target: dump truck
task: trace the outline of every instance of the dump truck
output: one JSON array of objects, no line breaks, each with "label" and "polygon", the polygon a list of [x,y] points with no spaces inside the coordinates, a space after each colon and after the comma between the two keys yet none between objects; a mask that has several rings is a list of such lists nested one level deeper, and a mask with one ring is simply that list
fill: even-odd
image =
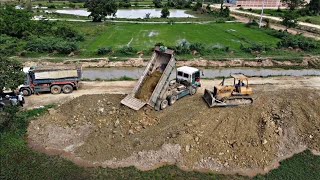
[{"label": "dump truck", "polygon": [[67,66],[65,67],[34,67],[29,69],[25,69],[26,73],[25,81],[23,85],[19,86],[19,91],[22,92],[24,96],[29,96],[33,94],[37,94],[43,92],[50,92],[53,94],[59,94],[62,92],[67,94],[72,93],[74,89],[79,89],[79,83],[81,79],[82,75],[82,68],[74,66]]},{"label": "dump truck", "polygon": [[249,84],[248,78],[242,74],[234,74],[230,76],[233,78],[233,85],[225,85],[225,77],[219,85],[215,86],[214,86],[213,90],[205,89],[204,93],[203,98],[210,108],[211,107],[226,107],[243,105],[252,104],[253,100],[251,96],[249,96],[253,94],[253,91]]},{"label": "dump truck", "polygon": [[[196,68],[184,66],[176,69],[176,59],[174,57],[174,51],[163,47],[156,47],[150,61],[147,65],[143,74],[139,79],[132,92],[127,95],[121,102],[122,104],[127,106],[135,110],[139,110],[140,109],[147,104],[152,107],[156,110],[161,110],[166,108],[167,106],[172,105],[179,99],[188,95],[193,95],[197,92],[197,88],[201,86],[200,79],[200,71]],[[176,79],[170,79],[172,73],[176,70]]]}]

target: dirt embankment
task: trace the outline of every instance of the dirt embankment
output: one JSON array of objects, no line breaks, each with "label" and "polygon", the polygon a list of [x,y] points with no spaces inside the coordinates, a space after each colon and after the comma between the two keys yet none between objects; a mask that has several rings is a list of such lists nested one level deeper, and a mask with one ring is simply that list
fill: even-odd
[{"label": "dirt embankment", "polygon": [[157,112],[147,107],[137,112],[121,105],[120,101],[125,95],[87,95],[79,97],[58,107],[49,111],[49,113],[38,120],[32,122],[28,129],[28,136],[30,143],[40,145],[42,148],[60,150],[68,153],[67,158],[80,160],[92,166],[115,167],[135,166],[140,169],[147,170],[155,168],[165,164],[175,164],[184,170],[191,170],[251,173],[264,172],[281,158],[290,155],[298,150],[309,148],[320,152],[320,93],[313,90],[297,89],[281,89],[274,91],[267,85],[263,88],[256,88],[253,105],[233,108],[208,108],[199,94],[179,100],[172,106],[163,111]]},{"label": "dirt embankment", "polygon": [[[277,60],[270,58],[258,58],[250,59],[238,58],[234,58],[218,60],[209,60],[201,58],[195,58],[192,60],[181,60],[177,61],[177,66],[185,66],[208,67],[285,67],[289,68],[292,67],[315,68],[320,68],[320,57],[304,57],[301,62],[289,61]],[[60,63],[55,63],[49,62],[44,59],[37,61],[26,61],[23,65],[27,67],[36,66],[45,66],[73,64],[81,64],[83,68],[98,67],[96,68],[103,67],[139,67],[146,66],[148,62],[148,59],[138,58],[131,58],[125,61],[111,61],[107,58],[97,58],[93,59],[80,59],[66,60]]]}]

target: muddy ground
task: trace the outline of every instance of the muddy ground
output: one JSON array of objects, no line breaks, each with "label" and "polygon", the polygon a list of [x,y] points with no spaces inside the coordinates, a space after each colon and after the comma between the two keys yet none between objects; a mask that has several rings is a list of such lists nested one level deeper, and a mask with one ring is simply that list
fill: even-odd
[{"label": "muddy ground", "polygon": [[165,164],[175,164],[184,170],[201,170],[225,172],[261,172],[266,171],[280,159],[293,153],[308,148],[320,151],[320,91],[308,88],[302,90],[300,86],[295,86],[276,88],[272,85],[267,84],[262,86],[254,86],[255,92],[253,105],[231,108],[208,108],[201,97],[202,91],[191,97],[187,97],[178,101],[172,106],[160,112],[154,111],[147,107],[137,112],[121,105],[120,101],[125,95],[106,94],[102,95],[83,95],[61,105],[55,109],[51,109],[48,114],[31,123],[28,129],[28,137],[31,144],[36,144],[46,149],[53,149],[68,152],[69,159],[75,158],[93,166],[118,167],[135,166],[140,169],[147,170],[155,168]]}]

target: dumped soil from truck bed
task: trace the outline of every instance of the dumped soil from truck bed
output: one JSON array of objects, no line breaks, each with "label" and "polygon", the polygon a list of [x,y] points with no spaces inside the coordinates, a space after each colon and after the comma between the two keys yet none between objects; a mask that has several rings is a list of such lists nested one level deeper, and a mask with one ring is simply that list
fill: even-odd
[{"label": "dumped soil from truck bed", "polygon": [[143,83],[141,87],[138,91],[136,95],[136,99],[137,98],[144,101],[148,101],[150,98],[161,77],[162,73],[158,71],[156,71],[151,74],[152,75],[147,76]]},{"label": "dumped soil from truck bed", "polygon": [[266,91],[261,88],[255,92],[253,105],[230,108],[208,108],[200,94],[183,98],[163,111],[157,112],[147,107],[137,112],[121,105],[120,101],[125,95],[90,95],[82,96],[62,105],[55,110],[50,110],[48,114],[35,121],[29,126],[28,133],[30,141],[46,148],[51,148],[65,151],[93,165],[100,165],[104,167],[124,167],[133,165],[142,170],[152,169],[165,164],[175,164],[185,170],[197,170],[238,172],[243,170],[264,169],[283,157],[287,156],[301,149],[308,148],[318,151],[320,150],[320,94],[312,90],[298,89],[288,90]]}]

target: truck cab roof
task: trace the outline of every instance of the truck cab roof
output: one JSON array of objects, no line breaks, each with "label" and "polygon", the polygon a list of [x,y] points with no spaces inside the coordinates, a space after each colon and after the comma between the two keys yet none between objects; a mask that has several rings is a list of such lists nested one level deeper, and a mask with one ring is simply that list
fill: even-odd
[{"label": "truck cab roof", "polygon": [[184,66],[177,68],[177,71],[180,71],[191,75],[192,74],[198,71],[200,71],[196,68],[187,66]]}]

